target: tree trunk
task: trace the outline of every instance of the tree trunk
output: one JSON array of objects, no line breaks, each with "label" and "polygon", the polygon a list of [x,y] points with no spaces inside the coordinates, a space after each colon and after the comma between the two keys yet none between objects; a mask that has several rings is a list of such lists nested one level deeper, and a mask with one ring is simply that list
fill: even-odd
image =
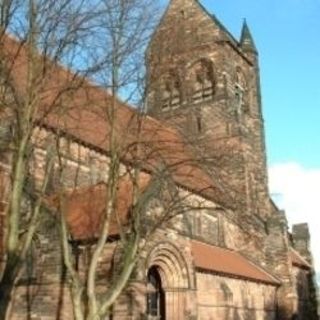
[{"label": "tree trunk", "polygon": [[17,257],[9,257],[4,271],[2,277],[0,284],[0,320],[6,320],[7,318],[10,307],[10,305],[12,301],[12,294],[14,290],[15,283],[15,279],[16,279],[19,262]]}]

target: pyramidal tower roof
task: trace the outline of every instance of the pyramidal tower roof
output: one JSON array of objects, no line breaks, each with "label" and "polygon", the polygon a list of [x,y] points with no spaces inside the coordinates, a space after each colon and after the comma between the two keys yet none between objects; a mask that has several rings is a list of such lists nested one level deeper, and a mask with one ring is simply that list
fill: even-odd
[{"label": "pyramidal tower roof", "polygon": [[247,19],[244,19],[241,36],[240,40],[240,44],[241,48],[245,51],[250,51],[256,53],[258,52],[253,38],[247,23],[246,20]]},{"label": "pyramidal tower roof", "polygon": [[170,5],[180,6],[182,10],[188,6],[196,4],[203,12],[205,14],[212,19],[215,24],[226,34],[229,39],[230,40],[236,44],[238,44],[237,40],[218,18],[215,14],[209,12],[206,7],[202,4],[200,0],[170,0],[169,3],[168,7],[169,9]]}]

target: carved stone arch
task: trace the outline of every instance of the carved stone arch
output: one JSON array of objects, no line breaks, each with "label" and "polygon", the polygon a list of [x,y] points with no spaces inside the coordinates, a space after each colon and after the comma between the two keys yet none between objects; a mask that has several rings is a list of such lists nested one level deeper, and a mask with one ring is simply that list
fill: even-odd
[{"label": "carved stone arch", "polygon": [[188,64],[187,71],[187,76],[189,84],[188,86],[189,90],[189,97],[192,103],[199,103],[205,101],[212,100],[215,93],[216,81],[216,76],[214,64],[212,60],[206,57],[201,58],[193,61],[192,63]]},{"label": "carved stone arch", "polygon": [[207,62],[212,64],[214,67],[214,63],[213,61],[209,55],[202,55],[197,57],[193,59],[192,59],[188,62],[186,63],[185,68],[186,70],[190,70],[197,62],[202,61],[207,61]]},{"label": "carved stone arch", "polygon": [[[169,241],[158,242],[150,251],[145,261],[145,279],[147,279],[147,304],[146,309],[148,315],[157,314],[158,318],[162,320],[169,319],[185,319],[186,315],[196,312],[195,305],[194,288],[193,284],[194,280],[191,276],[192,272],[190,263],[185,257],[184,253],[174,244]],[[150,279],[150,272],[154,275],[158,275],[158,280],[154,290],[150,289],[151,282]],[[152,310],[152,306],[158,306],[158,310],[148,313],[148,310]],[[158,293],[156,296],[152,294],[156,291]]]},{"label": "carved stone arch", "polygon": [[178,288],[189,289],[191,285],[190,271],[186,260],[180,250],[175,245],[167,241],[158,243],[150,252],[146,260],[146,273],[151,267],[155,266],[157,267],[164,287],[167,288]]}]

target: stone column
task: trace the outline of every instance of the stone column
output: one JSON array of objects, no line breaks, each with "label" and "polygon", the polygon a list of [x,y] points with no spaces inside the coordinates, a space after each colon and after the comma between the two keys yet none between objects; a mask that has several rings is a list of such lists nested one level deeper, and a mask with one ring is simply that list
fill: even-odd
[{"label": "stone column", "polygon": [[[311,320],[318,319],[318,312],[319,304],[318,300],[319,292],[318,287],[316,282],[314,268],[308,271],[310,272],[305,272],[306,277],[303,277],[304,281],[308,281],[306,285],[308,289],[307,298],[305,302],[300,305],[301,310],[307,318]],[[307,223],[293,225],[292,234],[292,243],[295,250],[313,267],[313,257],[310,248],[310,236],[309,227]]]},{"label": "stone column", "polygon": [[284,211],[277,211],[267,219],[268,236],[266,238],[265,248],[266,252],[267,265],[270,271],[282,282],[277,292],[277,299],[278,319],[285,320],[290,319],[294,313],[295,306],[294,306],[297,299],[293,286],[292,275],[292,267],[289,252],[289,246],[287,232],[288,227],[286,217]]},{"label": "stone column", "polygon": [[298,251],[300,255],[304,258],[312,265],[312,256],[310,248],[310,236],[309,227],[307,223],[303,223],[301,224],[297,224],[293,225],[292,234],[293,245],[296,251],[297,250]]}]

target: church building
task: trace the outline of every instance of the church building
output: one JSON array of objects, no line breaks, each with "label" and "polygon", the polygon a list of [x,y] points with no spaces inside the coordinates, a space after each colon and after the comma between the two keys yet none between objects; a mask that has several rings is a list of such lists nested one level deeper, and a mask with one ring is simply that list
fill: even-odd
[{"label": "church building", "polygon": [[[317,319],[311,301],[314,288],[314,273],[308,224],[293,225],[292,233],[288,231],[288,224],[285,213],[272,201],[268,188],[268,178],[258,50],[248,24],[244,20],[240,39],[236,39],[213,14],[208,12],[198,0],[171,0],[152,37],[146,51],[147,85],[147,108],[142,131],[148,142],[148,151],[156,144],[158,150],[145,168],[142,185],[148,185],[154,163],[164,163],[172,174],[162,198],[150,202],[145,209],[145,221],[158,219],[159,208],[171,207],[164,203],[174,188],[184,205],[182,212],[164,222],[148,239],[144,245],[128,287],[115,304],[108,319],[119,320],[139,319],[160,320],[287,320],[291,319],[310,320]],[[85,264],[85,248],[87,241],[93,239],[99,226],[100,216],[109,160],[108,146],[101,138],[106,132],[106,120],[94,113],[89,116],[78,115],[75,108],[70,108],[70,120],[63,122],[50,117],[36,128],[34,152],[35,164],[45,162],[47,144],[59,133],[60,144],[69,151],[61,152],[67,160],[67,175],[71,185],[76,191],[68,195],[66,215],[72,237],[72,247],[81,273]],[[10,320],[73,320],[67,276],[63,267],[58,232],[50,215],[42,227],[36,249],[42,252],[41,259],[35,259],[32,273],[23,275],[17,284]],[[114,229],[106,247],[98,276],[100,286],[116,272],[119,227]],[[10,168],[10,157],[0,157],[0,226],[4,216]],[[90,104],[100,103],[107,94],[103,89],[89,84],[86,88],[74,93],[73,100],[90,99]],[[138,111],[125,105],[119,105],[119,135],[123,136]],[[119,209],[124,222],[130,206],[131,189],[126,181],[122,181],[119,188]],[[8,39],[8,45],[15,47],[14,40]],[[125,169],[128,165],[129,159],[121,164]],[[59,70],[54,77],[60,77],[63,71]],[[34,172],[44,169],[36,167]]]}]

